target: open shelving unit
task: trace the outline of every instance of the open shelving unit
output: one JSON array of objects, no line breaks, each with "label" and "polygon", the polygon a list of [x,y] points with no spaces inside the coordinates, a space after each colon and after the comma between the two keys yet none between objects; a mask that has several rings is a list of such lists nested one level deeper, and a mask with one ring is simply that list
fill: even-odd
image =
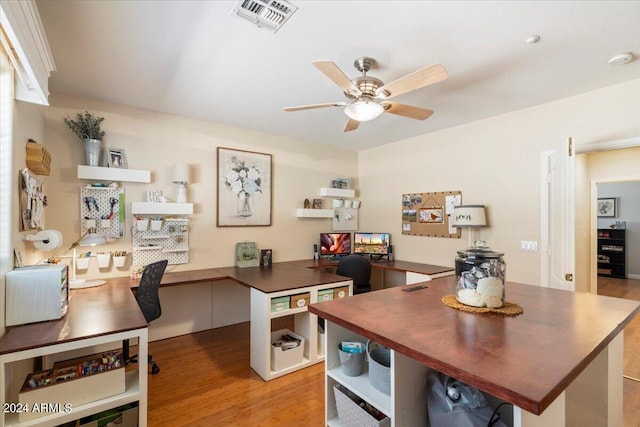
[{"label": "open shelving unit", "polygon": [[598,229],[598,259],[597,270],[599,276],[617,278],[626,278],[626,229],[612,229]]},{"label": "open shelving unit", "polygon": [[[348,286],[350,295],[352,295],[352,280],[336,282],[270,293],[265,293],[251,287],[251,317],[252,321],[250,349],[251,366],[263,379],[267,381],[323,361],[325,356],[318,341],[318,327],[317,316],[308,312],[308,306],[291,308],[276,312],[271,311],[271,300],[282,297],[288,297],[309,292],[309,305],[318,302],[318,291]],[[294,328],[292,332],[305,338],[303,356],[302,360],[298,363],[276,371],[271,369],[271,336],[272,332],[271,320],[286,316],[294,316]],[[265,319],[260,322],[256,319]]]}]

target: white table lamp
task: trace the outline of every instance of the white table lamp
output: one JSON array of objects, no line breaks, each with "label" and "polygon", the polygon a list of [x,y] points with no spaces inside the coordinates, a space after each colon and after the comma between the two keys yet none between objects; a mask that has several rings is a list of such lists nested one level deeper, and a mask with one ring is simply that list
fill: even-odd
[{"label": "white table lamp", "polygon": [[179,163],[174,165],[173,178],[172,182],[178,185],[177,189],[176,198],[177,203],[187,203],[187,189],[186,187],[189,183],[189,165],[184,163]]},{"label": "white table lamp", "polygon": [[451,226],[458,227],[465,227],[469,229],[469,246],[473,246],[472,231],[473,228],[477,228],[486,227],[486,222],[485,209],[484,205],[463,205],[454,207],[453,215],[451,217]]}]

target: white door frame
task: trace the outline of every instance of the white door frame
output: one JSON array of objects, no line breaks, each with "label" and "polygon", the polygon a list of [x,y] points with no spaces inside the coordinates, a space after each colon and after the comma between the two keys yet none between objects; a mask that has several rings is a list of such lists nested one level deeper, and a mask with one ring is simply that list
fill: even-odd
[{"label": "white door frame", "polygon": [[[548,197],[549,191],[548,175],[550,151],[544,151],[541,157],[541,221],[540,234],[541,238],[540,265],[540,285],[549,287],[549,250],[550,232],[549,201]],[[589,262],[590,268],[590,293],[597,293],[597,252],[597,183],[633,180],[638,179],[631,177],[617,177],[609,179],[601,178],[591,184],[590,199],[590,258]],[[640,143],[640,136],[616,140],[587,143],[575,146],[575,154],[639,147]],[[567,188],[566,191],[574,192],[575,188]],[[571,250],[575,258],[575,245]],[[573,232],[575,233],[575,223]]]},{"label": "white door frame", "polygon": [[599,178],[590,181],[590,205],[589,209],[590,215],[589,240],[590,244],[590,258],[589,262],[590,270],[590,293],[597,294],[598,287],[597,284],[597,250],[598,246],[597,239],[597,231],[598,227],[597,222],[597,214],[598,184],[609,183],[635,181],[640,181],[640,175],[630,175],[632,176],[619,177]]}]

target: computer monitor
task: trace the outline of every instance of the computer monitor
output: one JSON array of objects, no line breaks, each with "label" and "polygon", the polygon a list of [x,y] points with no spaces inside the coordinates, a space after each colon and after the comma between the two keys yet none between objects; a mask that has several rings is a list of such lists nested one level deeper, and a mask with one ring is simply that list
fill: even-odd
[{"label": "computer monitor", "polygon": [[354,253],[359,254],[377,256],[389,256],[390,233],[368,233],[356,232],[354,235]]},{"label": "computer monitor", "polygon": [[351,233],[320,233],[320,239],[321,255],[335,256],[336,255],[347,255],[351,253]]}]

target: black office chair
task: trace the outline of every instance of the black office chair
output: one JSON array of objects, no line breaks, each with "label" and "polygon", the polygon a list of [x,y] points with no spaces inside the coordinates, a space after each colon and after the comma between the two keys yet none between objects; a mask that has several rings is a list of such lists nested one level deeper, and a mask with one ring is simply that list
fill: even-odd
[{"label": "black office chair", "polygon": [[[161,316],[161,307],[158,293],[161,281],[168,262],[167,260],[163,260],[148,265],[144,268],[140,283],[135,295],[135,297],[148,324]],[[129,339],[123,340],[123,358],[126,364],[133,363],[137,363],[137,354],[129,358]],[[148,362],[151,366],[151,374],[159,374],[160,368],[152,359],[151,353],[148,356]]]},{"label": "black office chair", "polygon": [[355,295],[371,291],[371,286],[370,282],[371,274],[371,265],[369,260],[363,256],[353,254],[342,258],[339,262],[336,273],[339,275],[349,277],[353,280],[353,294]]}]

